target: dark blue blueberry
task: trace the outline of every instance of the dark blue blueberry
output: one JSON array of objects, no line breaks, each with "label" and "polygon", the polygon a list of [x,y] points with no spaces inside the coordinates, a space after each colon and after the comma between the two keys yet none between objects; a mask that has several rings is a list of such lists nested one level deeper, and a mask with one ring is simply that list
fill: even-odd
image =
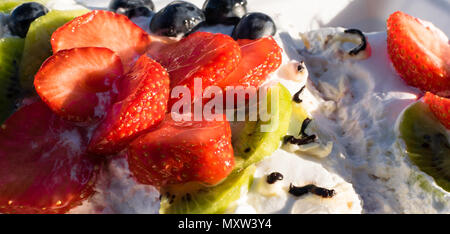
[{"label": "dark blue blueberry", "polygon": [[276,26],[273,20],[268,15],[261,13],[250,13],[245,15],[236,26],[233,31],[232,36],[235,40],[240,39],[250,39],[255,40],[267,36],[271,36],[275,35],[276,31]]},{"label": "dark blue blueberry", "polygon": [[112,11],[117,12],[115,13],[125,14],[126,11],[129,10],[140,7],[146,7],[152,11],[153,11],[155,7],[153,2],[151,1],[153,0],[113,0],[110,2],[109,9]]},{"label": "dark blue blueberry", "polygon": [[30,25],[35,19],[48,13],[48,9],[44,5],[34,2],[28,2],[30,3],[25,3],[18,6],[12,11],[8,21],[8,26],[13,35],[15,35],[24,38],[29,30]]},{"label": "dark blue blueberry", "polygon": [[158,35],[174,37],[176,36],[188,34],[191,30],[201,23],[205,21],[205,17],[202,10],[190,3],[182,1],[174,1],[159,11],[154,15],[150,24],[150,28],[152,32]]},{"label": "dark blue blueberry", "polygon": [[141,6],[139,7],[130,9],[126,11],[125,10],[124,16],[125,14],[128,18],[139,17],[144,16],[142,17],[147,17],[152,15],[152,11],[147,7]]},{"label": "dark blue blueberry", "polygon": [[233,25],[237,24],[240,20],[247,12],[247,0],[206,0],[203,6],[203,10],[206,18],[206,22],[209,24],[229,24]]}]

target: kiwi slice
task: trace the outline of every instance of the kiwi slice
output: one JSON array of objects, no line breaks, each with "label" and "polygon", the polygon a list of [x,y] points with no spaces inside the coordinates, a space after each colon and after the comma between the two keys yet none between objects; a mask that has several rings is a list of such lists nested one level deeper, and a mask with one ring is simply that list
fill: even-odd
[{"label": "kiwi slice", "polygon": [[9,13],[17,6],[24,3],[29,2],[37,2],[43,4],[44,4],[49,1],[45,0],[2,0],[0,3],[0,13],[4,13],[8,14]]},{"label": "kiwi slice", "polygon": [[34,86],[33,84],[35,75],[44,61],[53,54],[50,42],[52,34],[55,30],[76,17],[88,12],[88,10],[78,10],[62,11],[54,10],[35,20],[30,26],[29,30],[25,39],[24,56],[20,65],[19,76],[22,87],[26,92],[34,93]]},{"label": "kiwi slice", "polygon": [[[266,97],[259,100],[264,100],[267,105],[263,105],[266,109],[266,113],[270,113],[271,117],[269,121],[262,121],[259,117],[257,121],[246,121],[241,132],[233,140],[233,147],[236,158],[236,170],[241,170],[260,161],[271,154],[278,149],[283,138],[286,134],[289,128],[292,110],[292,100],[290,92],[282,85],[278,83],[278,84],[272,86],[268,89]],[[262,131],[266,126],[271,126],[270,131]],[[277,101],[272,105],[273,100]]]},{"label": "kiwi slice", "polygon": [[304,108],[302,103],[298,103],[292,102],[292,114],[291,116],[289,128],[287,132],[287,135],[291,135],[296,137],[301,135],[302,125],[303,123],[309,116],[307,112]]},{"label": "kiwi slice", "polygon": [[399,125],[400,136],[403,140],[406,146],[406,153],[414,164],[422,171],[434,178],[435,183],[450,193],[450,142],[448,138],[448,133],[444,126],[436,119],[429,109],[428,105],[422,102],[418,102],[406,109]]},{"label": "kiwi slice", "polygon": [[161,200],[160,213],[165,214],[215,214],[224,213],[234,201],[238,200],[244,190],[248,190],[251,185],[255,168],[253,165],[240,172],[234,172],[224,181],[218,185],[211,187],[207,187],[197,183],[193,183],[165,188],[161,193]]},{"label": "kiwi slice", "polygon": [[0,123],[2,123],[11,113],[14,109],[15,105],[15,99],[17,98],[20,91],[17,78],[17,73],[18,65],[20,61],[22,55],[24,44],[24,39],[15,37],[9,37],[0,39]]},{"label": "kiwi slice", "polygon": [[[266,113],[270,113],[271,118],[267,121],[246,121],[243,126],[237,137],[234,137],[233,144],[236,160],[236,166],[234,171],[220,184],[212,187],[208,187],[197,183],[190,183],[182,185],[171,186],[162,190],[162,193],[160,213],[193,214],[213,214],[225,212],[233,202],[239,199],[243,189],[248,189],[252,182],[253,175],[255,168],[254,164],[273,153],[280,145],[282,138],[286,135],[290,122],[292,106],[291,96],[288,90],[280,84],[276,84],[269,88],[266,96],[260,99],[264,101],[262,107]],[[276,100],[276,104],[271,102]]]}]

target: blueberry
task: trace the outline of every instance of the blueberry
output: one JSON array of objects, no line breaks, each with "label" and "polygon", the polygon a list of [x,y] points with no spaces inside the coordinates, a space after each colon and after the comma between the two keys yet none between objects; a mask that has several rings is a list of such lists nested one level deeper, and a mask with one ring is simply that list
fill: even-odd
[{"label": "blueberry", "polygon": [[244,16],[236,26],[233,31],[232,36],[235,40],[240,39],[252,39],[252,40],[260,38],[267,36],[271,36],[275,35],[276,31],[276,26],[273,20],[268,15],[261,13],[249,13]]},{"label": "blueberry", "polygon": [[146,7],[152,11],[153,11],[155,7],[153,2],[151,1],[153,0],[112,0],[109,5],[109,9],[112,11],[117,12],[115,13],[125,14],[126,11],[129,10],[140,7]]},{"label": "blueberry", "polygon": [[238,23],[243,16],[247,13],[247,0],[206,0],[203,6],[203,10],[208,24],[230,24],[234,25]]},{"label": "blueberry", "polygon": [[12,34],[20,37],[25,38],[31,24],[35,19],[48,13],[48,9],[44,5],[34,2],[28,2],[30,3],[25,3],[18,6],[12,11],[8,21],[8,26]]},{"label": "blueberry", "polygon": [[139,6],[141,7],[132,8],[125,11],[124,16],[125,14],[128,18],[139,17],[144,16],[142,17],[147,17],[152,15],[152,11],[147,7],[143,6]]},{"label": "blueberry", "polygon": [[198,25],[206,20],[202,10],[190,3],[182,1],[174,1],[159,11],[154,15],[150,24],[150,28],[152,32],[158,35],[174,37],[174,36],[185,35]]}]

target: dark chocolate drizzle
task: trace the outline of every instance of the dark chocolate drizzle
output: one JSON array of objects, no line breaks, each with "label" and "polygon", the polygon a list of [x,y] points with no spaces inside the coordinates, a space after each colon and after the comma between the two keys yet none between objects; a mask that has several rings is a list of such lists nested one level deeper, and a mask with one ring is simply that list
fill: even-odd
[{"label": "dark chocolate drizzle", "polygon": [[331,198],[335,196],[336,194],[335,190],[331,190],[319,187],[316,186],[312,184],[301,187],[297,187],[292,184],[290,184],[289,191],[289,193],[297,197],[299,197],[305,195],[309,193],[320,196],[324,198]]},{"label": "dark chocolate drizzle", "polygon": [[303,137],[301,138],[306,137],[310,136],[305,132],[307,128],[312,121],[312,119],[308,118],[306,118],[303,122],[301,128],[300,135]]},{"label": "dark chocolate drizzle", "polygon": [[317,137],[316,135],[310,135],[312,136],[303,137],[300,139],[298,139],[293,136],[285,136],[284,139],[284,144],[288,144],[287,143],[299,145],[299,146],[309,144],[315,142],[315,141]]},{"label": "dark chocolate drizzle", "polygon": [[355,56],[356,55],[360,52],[365,50],[367,47],[367,40],[363,32],[358,29],[348,29],[343,32],[345,33],[357,35],[361,38],[361,42],[358,46],[354,48],[350,51],[349,50],[349,55]]},{"label": "dark chocolate drizzle", "polygon": [[267,176],[267,180],[266,180],[268,184],[274,184],[275,182],[283,180],[284,176],[281,173],[277,172],[273,172]]},{"label": "dark chocolate drizzle", "polygon": [[312,121],[310,118],[306,118],[303,122],[301,128],[300,134],[301,138],[300,139],[293,137],[295,136],[288,135],[284,137],[283,142],[284,144],[288,144],[287,143],[299,145],[299,146],[312,143],[317,139],[317,136],[313,134],[314,135],[309,135],[305,132],[307,128]]},{"label": "dark chocolate drizzle", "polygon": [[303,86],[295,95],[294,93],[293,100],[294,102],[298,103],[302,103],[303,101],[304,100],[300,99],[300,96],[304,90],[306,86]]}]

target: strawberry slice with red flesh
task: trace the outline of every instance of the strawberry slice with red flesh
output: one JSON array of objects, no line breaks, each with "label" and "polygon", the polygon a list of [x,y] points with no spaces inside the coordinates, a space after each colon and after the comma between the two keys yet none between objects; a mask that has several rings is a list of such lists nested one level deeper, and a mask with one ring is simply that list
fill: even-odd
[{"label": "strawberry slice with red flesh", "polygon": [[143,55],[123,78],[118,81],[118,92],[117,101],[108,112],[106,117],[97,128],[94,133],[89,145],[89,151],[96,154],[107,155],[117,153],[126,147],[128,143],[140,134],[150,130],[159,124],[164,118],[169,97],[169,77],[167,71],[159,64],[145,55]]},{"label": "strawberry slice with red flesh", "polygon": [[120,56],[127,71],[138,58],[146,51],[150,44],[151,40],[148,34],[125,16],[108,11],[94,10],[67,23],[54,32],[51,39],[52,48],[54,53],[66,49],[84,47],[103,47],[108,48],[115,52]]},{"label": "strawberry slice with red flesh", "polygon": [[39,95],[55,113],[70,121],[83,122],[91,122],[103,118],[106,112],[112,104],[115,95],[113,91],[113,85],[123,74],[123,67],[120,58],[112,51],[106,48],[89,47],[64,50],[60,51],[45,61],[36,75],[34,83],[36,90]]},{"label": "strawberry slice with red flesh", "polygon": [[254,87],[258,88],[268,77],[273,72],[277,70],[281,64],[282,60],[282,50],[277,43],[272,37],[267,37],[255,40],[242,39],[238,41],[241,50],[242,58],[237,68],[229,75],[219,83],[220,87],[224,88],[227,86],[235,86]]},{"label": "strawberry slice with red flesh", "polygon": [[132,142],[128,149],[128,160],[131,171],[138,182],[162,187],[168,185],[177,184],[181,184],[193,181],[211,185],[218,184],[230,174],[235,164],[233,150],[231,143],[231,131],[229,123],[226,120],[222,121],[201,121],[175,122],[168,113],[166,120],[156,130],[141,136]]},{"label": "strawberry slice with red flesh", "polygon": [[441,97],[433,94],[429,92],[428,91],[424,97],[425,104],[426,103],[427,103],[433,113],[438,119],[446,128],[450,130],[450,99],[448,98]]},{"label": "strawberry slice with red flesh", "polygon": [[391,60],[395,68],[401,77],[410,85],[418,88],[424,91],[428,91],[446,97],[450,97],[450,48],[449,41],[445,34],[430,24],[420,20],[402,12],[396,12],[389,17],[387,24],[387,32],[388,52]]},{"label": "strawberry slice with red flesh", "polygon": [[98,170],[97,163],[85,153],[87,148],[87,139],[83,130],[63,120],[49,109],[44,102],[39,101],[24,107],[20,109],[7,120],[0,128],[0,173],[0,213],[64,213],[75,206],[79,205],[93,193],[93,186]]},{"label": "strawberry slice with red flesh", "polygon": [[206,87],[217,84],[235,70],[241,59],[241,54],[239,45],[229,36],[222,34],[215,34],[207,32],[196,32],[183,39],[176,43],[169,44],[158,51],[153,51],[149,52],[152,57],[167,69],[170,75],[171,83],[171,88],[178,86],[186,86],[191,90],[191,94],[194,94],[193,88],[194,86],[194,79],[198,78],[202,80],[202,87]]}]

